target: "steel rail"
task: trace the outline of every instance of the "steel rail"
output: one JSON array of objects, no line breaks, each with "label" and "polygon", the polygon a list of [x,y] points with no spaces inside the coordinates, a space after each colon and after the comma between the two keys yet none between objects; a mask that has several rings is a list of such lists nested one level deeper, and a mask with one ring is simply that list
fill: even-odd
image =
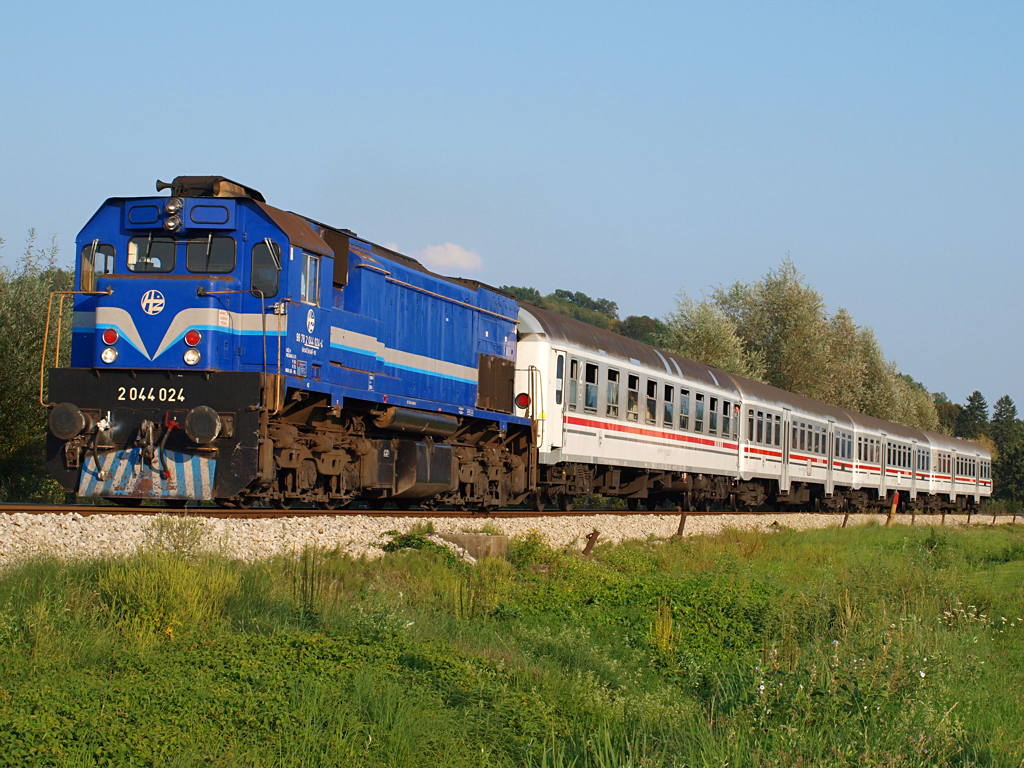
[{"label": "steel rail", "polygon": [[[323,517],[449,518],[457,519],[586,517],[597,516],[677,516],[692,517],[754,515],[766,517],[795,514],[854,517],[861,515],[888,515],[884,510],[859,512],[811,510],[759,511],[714,510],[710,511],[658,510],[575,510],[563,511],[555,509],[540,512],[530,509],[499,509],[487,511],[447,509],[433,510],[380,510],[351,508],[339,510],[301,509],[235,509],[216,507],[123,507],[112,505],[55,505],[2,503],[0,507],[0,514],[78,514],[84,516],[108,515],[121,516],[143,515],[152,516],[163,514],[221,519],[269,519]],[[1015,519],[1018,515],[1008,512],[974,512],[948,511],[932,512],[900,513],[900,517],[932,517],[961,516],[989,518],[1010,517]]]}]

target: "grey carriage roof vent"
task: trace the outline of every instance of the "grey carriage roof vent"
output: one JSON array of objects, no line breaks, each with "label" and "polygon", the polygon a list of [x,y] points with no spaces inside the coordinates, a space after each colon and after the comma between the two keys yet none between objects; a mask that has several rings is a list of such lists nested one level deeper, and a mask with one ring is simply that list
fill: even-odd
[{"label": "grey carriage roof vent", "polygon": [[170,183],[157,180],[155,189],[159,192],[170,188],[172,196],[179,197],[209,197],[228,198],[247,197],[260,202],[266,202],[262,194],[254,189],[237,183],[221,176],[178,176]]}]

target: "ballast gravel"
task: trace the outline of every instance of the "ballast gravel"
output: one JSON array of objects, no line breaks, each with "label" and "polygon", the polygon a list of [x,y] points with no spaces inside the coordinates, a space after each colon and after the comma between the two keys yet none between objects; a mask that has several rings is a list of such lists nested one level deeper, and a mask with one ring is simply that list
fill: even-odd
[{"label": "ballast gravel", "polygon": [[[404,532],[430,523],[436,532],[475,532],[486,526],[486,531],[521,538],[535,531],[551,546],[583,549],[588,534],[597,529],[600,543],[633,539],[666,538],[676,533],[681,517],[676,513],[658,515],[602,515],[559,517],[468,519],[346,516],[263,519],[236,519],[194,518],[202,528],[202,546],[234,559],[252,561],[275,555],[297,552],[307,547],[337,549],[356,557],[376,558],[383,555],[382,545],[389,540],[388,531]],[[152,539],[161,518],[149,515],[14,514],[0,513],[0,568],[7,568],[30,557],[43,556],[84,560],[130,555]],[[842,525],[843,515],[787,513],[752,514],[687,517],[684,536],[713,535],[729,528],[771,530],[781,527],[804,529]],[[850,515],[848,526],[885,521],[886,515]],[[940,515],[917,515],[916,525],[940,525]],[[946,526],[967,525],[968,515],[946,515]],[[971,516],[971,524],[989,524],[993,518],[980,514]],[[897,515],[895,523],[911,525],[911,515]],[[1013,522],[1017,518],[1000,516],[998,522]]]}]

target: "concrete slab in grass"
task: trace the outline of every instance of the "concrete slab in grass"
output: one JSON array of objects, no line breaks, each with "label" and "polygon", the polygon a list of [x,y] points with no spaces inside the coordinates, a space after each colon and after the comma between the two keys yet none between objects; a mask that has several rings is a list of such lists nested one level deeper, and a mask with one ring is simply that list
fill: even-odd
[{"label": "concrete slab in grass", "polygon": [[436,536],[465,550],[469,555],[478,560],[487,557],[505,557],[508,549],[508,537],[504,535],[481,534],[475,533],[435,533]]}]

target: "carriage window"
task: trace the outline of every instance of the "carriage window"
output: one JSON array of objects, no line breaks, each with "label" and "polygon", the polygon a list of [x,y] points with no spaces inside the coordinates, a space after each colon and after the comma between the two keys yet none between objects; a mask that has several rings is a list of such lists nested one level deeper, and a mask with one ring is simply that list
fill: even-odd
[{"label": "carriage window", "polygon": [[680,393],[680,428],[684,430],[688,429],[689,403],[689,391],[681,388]]},{"label": "carriage window", "polygon": [[814,428],[814,444],[813,453],[821,453],[820,438],[820,428],[816,426]]},{"label": "carriage window", "polygon": [[278,294],[281,265],[281,250],[280,245],[274,242],[265,240],[254,245],[252,249],[252,262],[250,290],[262,292],[264,298],[272,298]]},{"label": "carriage window", "polygon": [[757,431],[756,442],[760,444],[764,442],[764,417],[762,411],[757,411]]},{"label": "carriage window", "polygon": [[577,405],[578,387],[578,370],[579,364],[577,360],[571,358],[570,363],[570,374],[568,400],[569,408],[574,411]]},{"label": "carriage window", "polygon": [[618,418],[619,406],[619,386],[620,374],[618,370],[609,369],[607,373],[607,391],[606,395],[607,405],[607,415],[613,418]]},{"label": "carriage window", "polygon": [[627,420],[638,421],[639,403],[639,377],[630,373],[627,377]]},{"label": "carriage window", "polygon": [[765,445],[772,445],[772,416],[769,412],[767,415],[766,413],[765,434]]},{"label": "carriage window", "polygon": [[798,423],[795,423],[792,428],[792,433],[791,450],[799,450],[799,443],[798,436],[799,432],[798,427]]},{"label": "carriage window", "polygon": [[807,441],[806,436],[806,425],[801,422],[799,435],[800,439],[800,450],[806,450]]},{"label": "carriage window", "polygon": [[598,394],[598,365],[587,363],[585,366],[585,391],[584,410],[592,412],[596,412],[597,408]]},{"label": "carriage window", "polygon": [[748,442],[754,442],[754,413],[753,409],[748,409],[748,433],[747,438]]},{"label": "carriage window", "polygon": [[710,398],[709,411],[709,432],[713,434],[717,432],[718,411],[717,410],[717,398]]},{"label": "carriage window", "polygon": [[781,447],[781,417],[777,415],[775,417],[775,441],[774,443],[776,447]]},{"label": "carriage window", "polygon": [[115,251],[113,246],[108,244],[90,243],[82,249],[81,276],[81,291],[94,291],[97,277],[114,273]]},{"label": "carriage window", "polygon": [[563,400],[564,372],[564,355],[558,353],[556,361],[555,384],[556,384],[555,397],[556,405],[561,405]]},{"label": "carriage window", "polygon": [[696,432],[703,432],[704,418],[704,411],[705,403],[703,394],[697,393],[695,397],[695,407],[694,428]]},{"label": "carriage window", "polygon": [[215,236],[211,233],[204,237],[191,240],[187,243],[186,252],[186,267],[189,272],[209,274],[226,274],[231,272],[235,269],[236,255],[235,239],[231,237]]},{"label": "carriage window", "polygon": [[722,432],[723,436],[728,436],[730,433],[730,403],[727,401],[723,401],[722,418]]},{"label": "carriage window", "polygon": [[129,240],[127,262],[129,270],[134,272],[155,273],[168,273],[174,268],[176,243],[173,239],[166,237],[154,237],[150,235],[133,237]]},{"label": "carriage window", "polygon": [[646,390],[646,422],[654,425],[657,421],[657,397],[658,385],[656,381],[648,380]]},{"label": "carriage window", "polygon": [[316,305],[319,303],[319,266],[320,260],[318,256],[304,252],[304,256],[303,267],[301,275],[301,300],[305,303]]},{"label": "carriage window", "polygon": [[668,428],[674,428],[674,387],[670,385],[665,385],[664,392],[664,426]]}]

